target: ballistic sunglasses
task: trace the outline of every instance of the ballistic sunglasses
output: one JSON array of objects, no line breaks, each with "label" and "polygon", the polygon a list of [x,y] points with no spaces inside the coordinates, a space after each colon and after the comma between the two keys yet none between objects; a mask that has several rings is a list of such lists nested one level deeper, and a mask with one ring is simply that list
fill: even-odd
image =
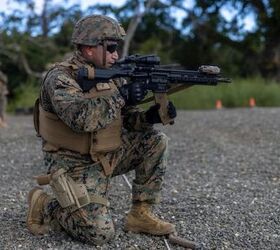
[{"label": "ballistic sunglasses", "polygon": [[[107,51],[112,54],[113,53],[116,51],[117,51],[118,47],[118,44],[116,43],[112,44],[107,44]],[[103,45],[101,42],[99,45],[103,46]]]},{"label": "ballistic sunglasses", "polygon": [[111,54],[115,52],[118,48],[118,44],[107,44],[107,51],[111,53]]}]

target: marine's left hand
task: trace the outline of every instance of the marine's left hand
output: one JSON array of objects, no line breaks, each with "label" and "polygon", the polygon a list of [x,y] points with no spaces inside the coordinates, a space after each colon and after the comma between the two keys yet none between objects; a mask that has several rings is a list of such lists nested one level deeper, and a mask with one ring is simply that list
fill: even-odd
[{"label": "marine's left hand", "polygon": [[[151,124],[163,123],[162,122],[159,114],[160,104],[155,104],[148,109],[145,114],[146,118],[146,121]],[[175,107],[171,101],[170,100],[167,107],[167,111],[170,118],[173,119],[177,116],[177,112]]]}]

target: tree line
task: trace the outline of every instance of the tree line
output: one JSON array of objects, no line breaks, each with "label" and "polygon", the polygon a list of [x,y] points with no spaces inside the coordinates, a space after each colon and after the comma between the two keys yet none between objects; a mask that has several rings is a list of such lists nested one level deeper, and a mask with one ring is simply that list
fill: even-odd
[{"label": "tree line", "polygon": [[[51,0],[43,0],[43,10],[38,14],[35,10],[35,0],[12,0],[20,5],[11,13],[4,10],[0,12],[1,27],[0,34],[0,69],[9,76],[9,88],[12,96],[16,89],[29,82],[38,84],[43,73],[51,63],[62,60],[66,54],[72,51],[71,36],[74,24],[78,19],[86,15],[96,13],[114,16],[124,26],[128,34],[123,45],[122,55],[137,53],[142,54],[156,54],[160,56],[163,64],[178,64],[184,68],[195,69],[202,64],[212,64],[221,66],[224,73],[232,77],[239,77],[243,78],[255,76],[260,76],[266,79],[272,79],[280,82],[280,39],[279,35],[280,23],[280,1],[272,0],[249,0],[245,1],[231,0],[190,0],[191,6],[186,5],[187,1],[183,0],[127,0],[122,6],[118,7],[103,3],[93,5],[82,11],[80,4],[68,5],[66,0],[59,5]],[[251,15],[255,23],[254,29],[249,31],[244,28],[244,17]],[[172,13],[180,11],[182,17],[180,21]],[[230,19],[223,14],[223,9],[231,13]]]}]

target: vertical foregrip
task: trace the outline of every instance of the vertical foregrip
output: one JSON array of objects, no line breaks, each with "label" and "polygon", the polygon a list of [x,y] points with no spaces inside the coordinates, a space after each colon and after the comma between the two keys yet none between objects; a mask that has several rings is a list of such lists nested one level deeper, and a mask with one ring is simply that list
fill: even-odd
[{"label": "vertical foregrip", "polygon": [[174,120],[170,118],[168,114],[168,110],[167,108],[169,103],[167,93],[154,93],[155,103],[160,104],[159,114],[163,125],[169,124],[173,124],[174,122]]}]

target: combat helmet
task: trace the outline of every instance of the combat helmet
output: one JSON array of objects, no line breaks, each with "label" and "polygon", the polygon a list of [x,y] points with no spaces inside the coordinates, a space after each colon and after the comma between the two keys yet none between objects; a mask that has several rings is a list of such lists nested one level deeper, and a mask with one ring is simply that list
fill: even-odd
[{"label": "combat helmet", "polygon": [[124,39],[125,33],[123,28],[117,21],[112,18],[102,15],[91,15],[80,19],[76,24],[72,36],[72,43],[79,45],[79,44],[84,45],[95,46],[102,42],[106,40],[112,40],[119,41]]}]

